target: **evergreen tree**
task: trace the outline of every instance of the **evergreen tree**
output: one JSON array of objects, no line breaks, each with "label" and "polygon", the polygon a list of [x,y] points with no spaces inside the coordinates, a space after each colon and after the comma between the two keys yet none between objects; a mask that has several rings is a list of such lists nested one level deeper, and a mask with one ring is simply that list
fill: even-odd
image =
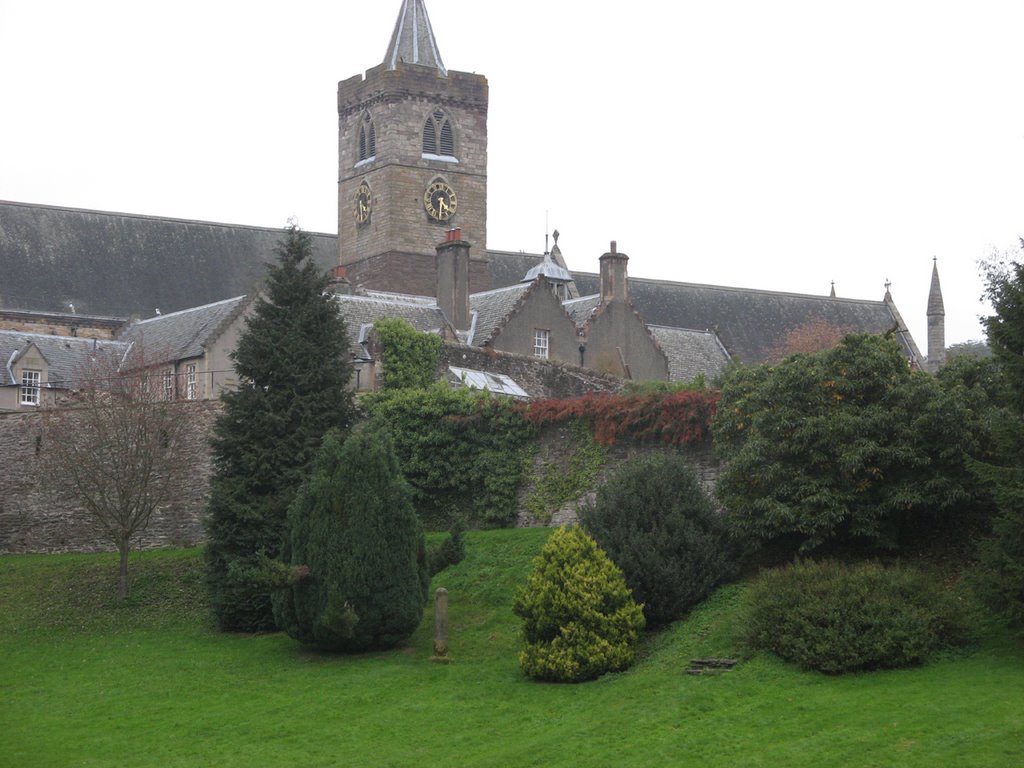
[{"label": "evergreen tree", "polygon": [[329,433],[316,459],[313,470],[288,512],[289,535],[282,557],[295,576],[291,585],[274,593],[273,604],[277,624],[299,642],[330,650],[353,651],[392,646],[410,635],[421,622],[429,585],[423,532],[411,501],[411,490],[403,478],[389,438],[384,432],[361,429],[344,441],[338,432]]},{"label": "evergreen tree", "polygon": [[648,628],[662,626],[682,617],[686,611],[705,598],[735,570],[735,553],[723,516],[716,510],[684,458],[677,454],[636,458],[622,465],[598,491],[593,502],[580,508],[582,525],[621,570],[635,598],[642,604]]},{"label": "evergreen tree", "polygon": [[292,225],[277,249],[277,263],[269,265],[267,281],[232,355],[239,378],[239,389],[222,396],[224,410],[216,424],[213,444],[215,465],[209,505],[208,582],[217,622],[224,630],[255,631],[273,628],[270,594],[270,560],[278,555],[283,538],[287,510],[326,431],[350,426],[355,410],[349,385],[352,372],[345,324],[327,290],[328,278],[312,261],[311,237]]},{"label": "evergreen tree", "polygon": [[561,528],[554,532],[534,562],[526,583],[514,598],[513,611],[524,620],[522,631],[525,646],[519,657],[521,667],[527,675],[535,679],[562,682],[578,682],[628,668],[635,659],[644,622],[642,607],[635,602],[621,571],[581,528]]}]

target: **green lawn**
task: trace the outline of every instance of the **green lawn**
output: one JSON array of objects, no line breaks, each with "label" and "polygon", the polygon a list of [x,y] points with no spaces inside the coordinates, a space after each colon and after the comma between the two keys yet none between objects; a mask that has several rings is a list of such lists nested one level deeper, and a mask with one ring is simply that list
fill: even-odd
[{"label": "green lawn", "polygon": [[742,585],[724,588],[686,620],[647,640],[643,658],[631,671],[582,685],[537,684],[522,678],[516,662],[518,624],[510,611],[512,591],[524,578],[548,531],[520,530],[468,534],[468,558],[434,579],[451,592],[451,665],[431,664],[432,614],[404,649],[356,656],[334,656],[306,651],[283,635],[235,636],[214,632],[203,604],[201,561],[196,551],[149,552],[132,558],[135,591],[129,606],[113,602],[117,560],[112,556],[19,556],[0,559],[0,765],[10,766],[360,766],[1000,766],[1024,765],[1024,650],[999,631],[989,631],[975,650],[918,669],[832,678],[796,670],[763,655],[745,659],[730,673],[700,678],[685,674],[689,658],[739,653],[734,634]]}]

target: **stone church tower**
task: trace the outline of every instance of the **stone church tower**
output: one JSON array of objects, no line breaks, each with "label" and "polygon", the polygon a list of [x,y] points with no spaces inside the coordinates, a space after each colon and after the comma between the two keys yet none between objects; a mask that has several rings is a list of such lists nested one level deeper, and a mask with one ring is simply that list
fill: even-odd
[{"label": "stone church tower", "polygon": [[353,286],[432,296],[436,290],[436,247],[451,229],[460,228],[462,240],[471,244],[470,282],[473,292],[490,288],[486,267],[487,130],[488,86],[484,76],[447,70],[442,61],[423,0],[403,0],[384,62],[364,73],[338,83],[339,139],[339,262]]}]

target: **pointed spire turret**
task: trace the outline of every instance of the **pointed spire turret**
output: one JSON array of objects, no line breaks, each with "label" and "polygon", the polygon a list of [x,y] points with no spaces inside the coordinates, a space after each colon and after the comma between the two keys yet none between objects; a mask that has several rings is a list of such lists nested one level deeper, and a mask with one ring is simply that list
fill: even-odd
[{"label": "pointed spire turret", "polygon": [[393,70],[401,63],[418,65],[436,68],[442,76],[447,76],[447,71],[442,61],[423,0],[403,0],[384,62],[388,69]]},{"label": "pointed spire turret", "polygon": [[944,316],[944,307],[941,289],[937,267],[937,257],[933,257],[933,269],[927,307],[927,315],[931,316],[935,315]]},{"label": "pointed spire turret", "polygon": [[936,373],[944,365],[946,358],[944,326],[944,308],[937,266],[937,257],[934,257],[932,275],[927,307],[928,345],[928,351],[927,368],[929,372]]}]

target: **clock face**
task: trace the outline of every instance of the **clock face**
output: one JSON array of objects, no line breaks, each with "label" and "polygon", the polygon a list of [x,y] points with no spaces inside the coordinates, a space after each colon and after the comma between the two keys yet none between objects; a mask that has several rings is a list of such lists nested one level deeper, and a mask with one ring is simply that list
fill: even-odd
[{"label": "clock face", "polygon": [[363,224],[369,221],[371,211],[372,203],[371,193],[368,184],[364,181],[357,189],[353,200],[354,206],[354,215],[355,219],[358,224]]},{"label": "clock face", "polygon": [[457,197],[453,189],[446,182],[438,181],[431,184],[426,190],[423,197],[424,206],[429,217],[437,221],[446,221],[456,213],[457,203]]}]

